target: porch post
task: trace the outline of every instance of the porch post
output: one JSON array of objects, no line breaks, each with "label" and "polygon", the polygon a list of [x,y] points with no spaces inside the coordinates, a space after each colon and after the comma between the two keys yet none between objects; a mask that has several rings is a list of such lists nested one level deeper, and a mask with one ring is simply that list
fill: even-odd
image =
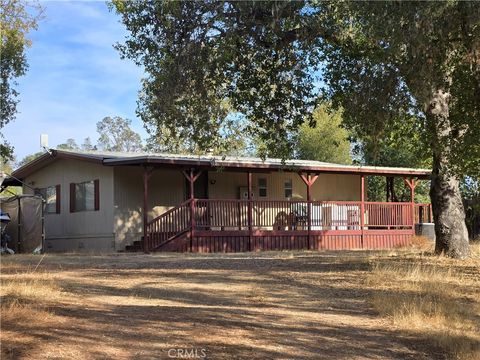
[{"label": "porch post", "polygon": [[311,186],[314,184],[318,177],[318,175],[311,177],[311,174],[307,174],[307,175],[300,173],[300,176],[306,185],[307,187],[307,243],[308,249],[312,249],[311,238],[311,207],[312,203],[311,194]]},{"label": "porch post", "polygon": [[196,180],[197,180],[201,173],[201,171],[199,171],[195,176],[194,173],[194,168],[191,168],[189,172],[183,171],[184,176],[186,177],[189,182],[190,192],[190,227],[191,225],[190,234],[190,251],[192,251],[195,226],[195,203],[194,184]]},{"label": "porch post", "polygon": [[190,171],[190,175],[189,180],[190,184],[190,197],[191,203],[190,201],[191,223],[191,227],[190,246],[190,252],[192,251],[195,225],[195,202],[194,204],[195,198],[194,189],[193,168],[191,168]]},{"label": "porch post", "polygon": [[252,251],[253,230],[252,223],[252,200],[251,196],[252,192],[252,173],[248,171],[247,175],[247,179],[248,197],[247,195],[248,203],[248,216],[247,214],[248,219],[249,241],[249,246],[248,244],[249,251]]},{"label": "porch post", "polygon": [[361,174],[361,202],[360,217],[361,237],[361,246],[363,249],[364,245],[364,238],[365,218],[365,175]]},{"label": "porch post", "polygon": [[143,236],[142,247],[144,252],[149,252],[148,225],[148,182],[151,172],[145,165],[143,173],[143,206]]},{"label": "porch post", "polygon": [[415,202],[414,198],[415,194],[415,189],[417,185],[417,181],[413,178],[410,179],[404,178],[405,183],[407,184],[410,189],[411,201],[410,200],[411,208],[411,213],[412,229],[412,233],[415,234]]},{"label": "porch post", "polygon": [[311,249],[311,240],[310,242],[311,233],[310,235],[311,229],[311,191],[310,174],[308,174],[307,177],[307,243],[308,249]]}]

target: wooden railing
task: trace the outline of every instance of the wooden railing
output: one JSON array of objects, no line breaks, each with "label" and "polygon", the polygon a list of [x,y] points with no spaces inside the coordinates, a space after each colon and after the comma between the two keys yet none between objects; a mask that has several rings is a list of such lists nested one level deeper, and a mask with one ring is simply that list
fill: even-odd
[{"label": "wooden railing", "polygon": [[411,203],[394,203],[372,202],[365,202],[365,225],[370,229],[386,229],[411,228],[413,224],[412,219],[412,210]]},{"label": "wooden railing", "polygon": [[248,201],[244,200],[222,200],[200,199],[195,201],[195,210],[196,228],[203,230],[223,230],[227,229],[232,230],[240,230],[248,228]]},{"label": "wooden railing", "polygon": [[415,204],[415,223],[433,223],[433,215],[432,208],[431,204],[423,203],[421,204]]},{"label": "wooden railing", "polygon": [[189,200],[176,207],[171,209],[152,220],[147,225],[147,231],[145,245],[145,251],[153,250],[167,243],[172,239],[173,239],[180,234],[187,231],[191,228],[190,215],[190,210],[191,200]]},{"label": "wooden railing", "polygon": [[[362,203],[358,201],[314,201],[310,202],[293,200],[239,200],[195,199],[189,200],[157,217],[147,224],[147,233],[145,246],[146,250],[153,250],[167,243],[179,235],[188,231],[206,230],[213,231],[241,231],[254,230],[295,231],[306,230],[310,231],[327,230],[392,230],[413,229],[413,221],[431,222],[431,204],[415,204],[414,208],[411,203],[364,202],[363,227],[361,215]],[[251,225],[248,220],[251,207]],[[412,209],[415,210],[412,218]]]},{"label": "wooden railing", "polygon": [[[252,228],[268,230],[305,230],[308,226],[308,206],[310,206],[310,230],[359,230],[361,225],[360,217],[361,207],[361,202],[335,201],[314,201],[310,203],[303,201],[275,200],[252,200]],[[195,210],[196,228],[203,230],[248,230],[248,200],[227,200],[203,199],[195,201]],[[411,203],[386,203],[366,202],[364,215],[365,227],[372,229],[382,229],[408,228],[412,227]]]}]

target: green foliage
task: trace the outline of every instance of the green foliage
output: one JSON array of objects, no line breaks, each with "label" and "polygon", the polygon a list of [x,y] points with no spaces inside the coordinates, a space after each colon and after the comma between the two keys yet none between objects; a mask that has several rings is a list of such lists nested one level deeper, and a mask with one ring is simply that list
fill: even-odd
[{"label": "green foliage", "polygon": [[313,119],[314,127],[310,126],[310,121],[304,123],[299,127],[296,150],[298,158],[302,159],[336,163],[339,164],[351,164],[352,160],[350,154],[350,149],[349,134],[345,129],[341,127],[342,119],[342,115],[341,111],[332,111],[327,104],[322,104],[313,111]]},{"label": "green foliage", "polygon": [[46,153],[43,151],[42,151],[29,155],[25,156],[23,159],[16,164],[18,168],[25,165],[30,162],[41,156]]},{"label": "green foliage", "polygon": [[85,138],[83,143],[82,143],[80,147],[82,151],[92,151],[96,150],[96,146],[93,145],[91,141],[90,137],[86,137],[88,138]]},{"label": "green foliage", "polygon": [[131,120],[122,118],[118,116],[113,117],[106,117],[101,121],[97,123],[97,131],[100,136],[97,143],[99,149],[108,151],[127,152],[133,152],[142,150],[143,147],[141,138],[139,134],[135,132],[130,128]]},{"label": "green foliage", "polygon": [[[416,116],[407,116],[402,121],[398,121],[382,131],[382,136],[366,134],[356,135],[356,140],[353,152],[356,158],[362,159],[361,163],[366,165],[399,167],[420,168],[431,168],[432,164],[432,155],[429,147],[425,145],[424,136],[424,132],[422,128],[422,123]],[[368,191],[368,199],[371,201],[387,201],[387,186],[386,179],[382,177],[368,177],[367,187]],[[406,201],[410,199],[410,190],[404,183],[403,179],[397,178],[393,180],[393,186],[394,194],[398,201]],[[425,203],[429,202],[429,183],[422,180],[416,189],[415,196],[417,202]]]},{"label": "green foliage", "polygon": [[[28,67],[25,51],[32,44],[26,35],[31,31],[37,28],[37,23],[42,14],[42,9],[37,2],[16,0],[0,0],[0,31],[1,37],[0,54],[0,130],[14,119],[17,111],[16,107],[18,102],[18,92],[15,88],[17,78],[25,74]],[[0,131],[0,157],[3,159],[13,159],[13,148],[4,138],[3,134]]]},{"label": "green foliage", "polygon": [[[401,155],[397,151],[404,138],[408,140],[413,128],[422,147],[447,158],[457,173],[473,175],[480,173],[479,123],[480,95],[479,23],[480,8],[475,2],[331,2],[315,1],[281,2],[242,2],[228,1],[176,2],[112,1],[111,8],[118,13],[129,34],[124,44],[117,45],[122,56],[133,60],[144,67],[147,75],[139,101],[138,113],[154,134],[158,131],[180,141],[188,139],[203,149],[211,148],[219,134],[229,111],[245,114],[247,131],[260,145],[261,155],[289,157],[293,154],[296,130],[311,114],[318,96],[312,73],[322,65],[325,88],[321,92],[330,99],[335,107],[342,107],[345,126],[353,132],[377,164],[380,157],[399,157],[394,165],[409,164],[410,148]],[[448,116],[444,125],[436,123],[427,114],[435,104],[433,95],[439,91],[450,95]],[[398,138],[392,148],[383,144],[393,132]],[[401,131],[405,122],[409,131]],[[223,107],[226,100],[232,109]]]},{"label": "green foliage", "polygon": [[[0,173],[4,173],[1,175],[11,175],[13,171],[13,164],[12,160],[5,160],[1,158],[0,159]],[[0,198],[5,197],[9,197],[14,195],[18,195],[22,194],[22,188],[17,186],[13,187],[9,186],[8,188],[1,192],[0,193]]]},{"label": "green foliage", "polygon": [[80,148],[74,139],[70,138],[65,141],[67,142],[57,145],[57,149],[62,150],[80,150]]},{"label": "green foliage", "polygon": [[229,111],[242,113],[246,119],[246,132],[261,141],[269,155],[291,156],[293,151],[291,133],[309,116],[314,104],[313,83],[310,69],[318,64],[314,63],[306,43],[295,41],[296,31],[308,15],[304,13],[305,4],[301,2],[224,2],[211,1],[191,2],[163,1],[154,2],[134,1],[112,1],[111,6],[119,15],[129,34],[125,43],[117,46],[122,56],[131,59],[145,68],[147,76],[144,80],[139,102],[138,114],[155,136],[157,130],[175,139],[189,140],[202,150],[215,148],[228,119]]},{"label": "green foliage", "polygon": [[463,179],[461,186],[462,196],[464,200],[465,211],[466,215],[466,222],[469,229],[469,233],[471,237],[479,234],[480,208],[480,178],[467,177]]},{"label": "green foliage", "polygon": [[[325,4],[324,11],[333,15],[338,36],[344,40],[336,43],[332,42],[323,47],[323,60],[327,63],[325,78],[328,85],[327,93],[336,105],[343,107],[346,125],[356,131],[361,139],[367,138],[369,144],[377,144],[371,138],[382,139],[400,124],[414,118],[414,128],[425,147],[430,147],[434,153],[447,158],[457,174],[477,174],[480,170],[480,155],[478,141],[480,126],[478,119],[480,107],[480,59],[479,55],[480,21],[480,8],[473,2],[450,1],[446,2],[343,2]],[[433,117],[426,116],[434,105],[434,94],[438,91],[449,94],[449,100],[445,123],[435,123]],[[408,140],[412,132],[407,132],[402,138]]]}]

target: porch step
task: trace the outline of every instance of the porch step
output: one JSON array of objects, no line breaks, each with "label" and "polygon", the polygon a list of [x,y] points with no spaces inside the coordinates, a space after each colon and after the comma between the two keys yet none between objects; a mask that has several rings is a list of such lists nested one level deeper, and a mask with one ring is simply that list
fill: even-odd
[{"label": "porch step", "polygon": [[134,241],[132,245],[128,245],[125,247],[125,251],[128,252],[138,252],[142,251],[142,242],[141,240],[139,241]]}]

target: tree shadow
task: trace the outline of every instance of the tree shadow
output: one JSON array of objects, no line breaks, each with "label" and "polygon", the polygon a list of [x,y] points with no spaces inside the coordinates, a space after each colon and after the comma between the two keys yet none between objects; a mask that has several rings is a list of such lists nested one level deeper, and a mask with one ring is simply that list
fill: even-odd
[{"label": "tree shadow", "polygon": [[62,344],[66,346],[80,346],[85,349],[85,358],[107,358],[110,351],[116,351],[116,357],[141,359],[168,358],[169,349],[206,349],[207,358],[216,359],[234,358],[241,359],[297,359],[378,358],[393,359],[444,358],[432,342],[413,333],[401,333],[390,328],[378,319],[366,300],[376,292],[364,286],[364,278],[369,266],[365,253],[343,252],[339,258],[335,252],[313,254],[306,252],[292,255],[288,253],[236,255],[229,256],[209,255],[196,256],[182,255],[158,256],[143,255],[101,256],[86,259],[80,256],[47,258],[42,270],[68,274],[58,277],[58,284],[69,297],[61,302],[47,303],[49,311],[60,320],[53,326],[36,321],[19,323],[12,319],[2,323],[2,327],[16,334],[27,334],[35,340],[20,348],[11,337],[4,339],[4,346],[14,350],[14,358],[28,357],[41,349],[40,344]]}]

